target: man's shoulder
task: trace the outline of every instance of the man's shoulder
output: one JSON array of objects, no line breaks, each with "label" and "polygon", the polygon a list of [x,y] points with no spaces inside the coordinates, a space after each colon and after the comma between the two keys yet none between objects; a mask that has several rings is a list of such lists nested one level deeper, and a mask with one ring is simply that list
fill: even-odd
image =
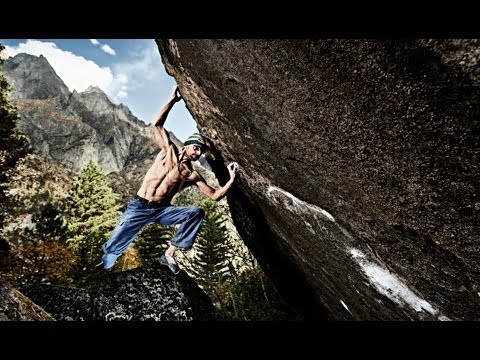
[{"label": "man's shoulder", "polygon": [[192,180],[196,182],[200,181],[205,182],[205,180],[201,174],[197,169],[194,169],[192,172],[193,178]]}]

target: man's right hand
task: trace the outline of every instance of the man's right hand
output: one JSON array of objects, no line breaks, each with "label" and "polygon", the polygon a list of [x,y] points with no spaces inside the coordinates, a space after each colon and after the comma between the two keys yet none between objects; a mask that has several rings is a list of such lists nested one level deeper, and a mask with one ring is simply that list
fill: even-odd
[{"label": "man's right hand", "polygon": [[238,163],[234,162],[232,162],[227,166],[228,172],[229,170],[230,178],[231,180],[235,179],[236,173],[237,172],[239,167]]},{"label": "man's right hand", "polygon": [[173,88],[172,99],[175,102],[181,101],[182,97],[179,91],[178,86],[179,85],[175,85],[174,90]]}]

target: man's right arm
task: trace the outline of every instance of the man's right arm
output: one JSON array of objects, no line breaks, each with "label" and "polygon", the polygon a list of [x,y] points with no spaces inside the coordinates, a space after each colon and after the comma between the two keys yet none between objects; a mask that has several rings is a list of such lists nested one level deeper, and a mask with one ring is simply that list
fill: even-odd
[{"label": "man's right arm", "polygon": [[162,107],[156,115],[152,121],[152,125],[158,145],[162,148],[168,146],[168,140],[165,136],[163,129],[163,126],[166,120],[168,115],[174,104],[182,99],[181,95],[178,91],[178,87],[176,85],[170,98]]},{"label": "man's right arm", "polygon": [[196,184],[199,190],[214,201],[218,201],[224,197],[233,184],[235,179],[236,173],[238,169],[238,164],[235,162],[228,164],[227,168],[230,174],[230,178],[228,182],[222,187],[218,189],[215,189],[208,185],[200,174],[199,175],[197,171],[198,177]]}]

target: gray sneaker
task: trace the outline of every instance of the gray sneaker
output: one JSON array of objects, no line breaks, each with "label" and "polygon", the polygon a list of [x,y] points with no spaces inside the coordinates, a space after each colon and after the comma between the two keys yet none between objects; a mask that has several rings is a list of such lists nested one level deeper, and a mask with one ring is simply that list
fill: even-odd
[{"label": "gray sneaker", "polygon": [[180,272],[180,269],[176,262],[172,263],[169,263],[164,254],[162,254],[159,260],[160,264],[163,265],[168,266],[168,267],[172,272],[172,273],[176,275],[177,274]]}]

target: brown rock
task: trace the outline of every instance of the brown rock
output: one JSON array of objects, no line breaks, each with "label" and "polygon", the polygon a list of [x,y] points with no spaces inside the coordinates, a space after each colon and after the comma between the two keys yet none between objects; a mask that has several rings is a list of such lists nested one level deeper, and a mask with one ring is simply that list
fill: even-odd
[{"label": "brown rock", "polygon": [[478,43],[468,42],[469,48],[456,57],[446,53],[463,45],[424,41],[322,40],[190,40],[157,40],[166,70],[175,77],[183,97],[201,132],[211,138],[214,145],[212,167],[222,182],[228,176],[222,164],[234,160],[240,163],[240,179],[229,197],[231,211],[240,233],[263,267],[289,301],[309,317],[333,319],[479,319],[480,303],[478,284],[480,266],[479,215],[476,205],[479,201],[480,90],[473,70],[455,59],[473,61],[478,49]]}]

